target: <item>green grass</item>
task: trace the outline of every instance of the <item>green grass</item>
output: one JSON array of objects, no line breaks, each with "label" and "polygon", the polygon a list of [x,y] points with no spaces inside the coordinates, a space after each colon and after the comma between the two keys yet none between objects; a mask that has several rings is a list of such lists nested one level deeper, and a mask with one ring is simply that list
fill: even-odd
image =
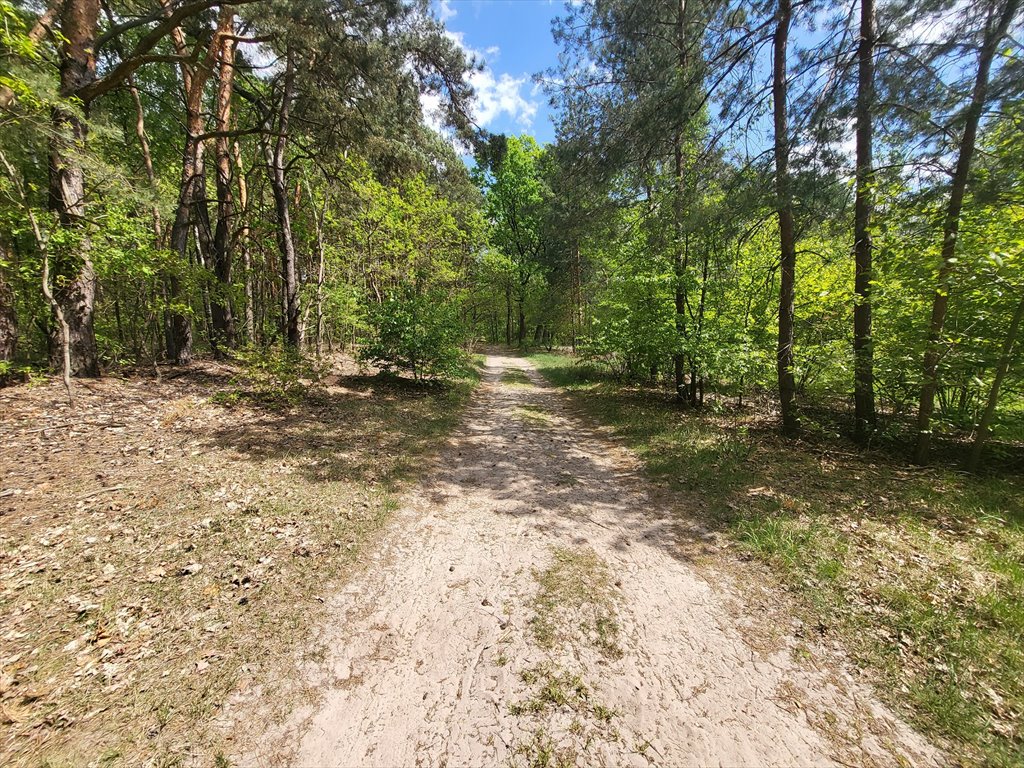
[{"label": "green grass", "polygon": [[517,418],[527,424],[531,424],[541,426],[546,426],[552,423],[551,415],[541,406],[529,405],[522,405],[514,408],[513,412]]},{"label": "green grass", "polygon": [[[510,704],[509,713],[536,725],[532,740],[515,744],[513,765],[542,766],[576,766],[578,756],[586,756],[590,747],[599,742],[615,742],[620,738],[612,723],[619,713],[594,701],[594,693],[579,674],[573,673],[550,661],[545,661],[523,670],[520,674],[522,680],[531,690],[530,697]],[[557,715],[572,713],[572,719],[564,730],[551,734],[547,731],[560,721]],[[593,760],[585,760],[583,764],[590,764]],[[557,743],[553,736],[560,736]]]},{"label": "green grass", "polygon": [[543,649],[552,650],[564,646],[590,644],[608,658],[619,658],[622,653],[617,643],[619,628],[616,619],[616,599],[612,586],[612,575],[606,563],[590,548],[555,548],[552,563],[546,570],[533,572],[540,588],[533,602],[534,614],[529,622],[534,638]]},{"label": "green grass", "polygon": [[524,683],[534,688],[535,694],[528,700],[511,703],[509,710],[512,715],[539,714],[551,709],[566,707],[578,711],[586,707],[590,696],[590,691],[579,675],[572,674],[558,668],[553,664],[545,662],[522,671],[520,676]]},{"label": "green grass", "polygon": [[527,374],[521,369],[509,369],[504,372],[501,377],[501,382],[506,385],[513,386],[528,387],[532,387],[533,383]]},{"label": "green grass", "polygon": [[555,743],[543,728],[537,728],[529,742],[517,744],[513,751],[513,758],[511,762],[512,766],[524,766],[524,768],[571,768],[576,765],[576,754],[575,750],[565,748],[559,749]]},{"label": "green grass", "polygon": [[[612,724],[618,713],[595,700],[595,692],[586,681],[594,679],[584,659],[594,659],[594,651],[604,657],[600,663],[623,656],[618,644],[619,627],[616,618],[617,598],[612,584],[613,576],[607,564],[589,547],[561,547],[552,549],[551,563],[544,569],[532,572],[539,588],[531,604],[533,612],[529,621],[530,637],[550,658],[520,671],[520,678],[530,691],[528,697],[510,704],[509,713],[536,725],[533,739],[515,745],[513,765],[576,765],[578,756],[586,757],[594,743],[619,741],[619,734]],[[569,713],[573,718],[566,728],[548,734],[548,729],[563,723]],[[556,660],[570,664],[569,670]],[[584,759],[584,765],[594,760]]]},{"label": "green grass", "polygon": [[579,407],[597,421],[614,427],[640,457],[651,480],[678,500],[678,507],[728,536],[742,552],[767,564],[798,595],[809,624],[842,642],[856,662],[873,671],[880,693],[924,731],[948,742],[951,753],[967,762],[1003,767],[1024,765],[1024,487],[1018,477],[972,477],[949,469],[917,469],[882,453],[862,453],[835,438],[790,442],[776,435],[773,420],[757,412],[707,408],[697,414],[680,411],[664,392],[620,385],[562,355],[532,355],[544,377],[573,394]]}]

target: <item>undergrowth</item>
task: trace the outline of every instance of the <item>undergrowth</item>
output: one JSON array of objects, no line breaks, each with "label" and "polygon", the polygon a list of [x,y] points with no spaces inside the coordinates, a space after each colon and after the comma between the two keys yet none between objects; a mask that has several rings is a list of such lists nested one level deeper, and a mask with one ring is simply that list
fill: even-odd
[{"label": "undergrowth", "polygon": [[[326,594],[361,562],[364,551],[397,507],[398,495],[457,421],[478,376],[474,370],[446,385],[421,386],[370,376],[347,376],[288,395],[288,408],[247,396],[229,409],[212,404],[238,385],[197,368],[185,376],[154,382],[104,380],[80,392],[74,412],[65,412],[60,386],[3,390],[10,406],[0,410],[0,485],[14,495],[0,498],[0,570],[3,574],[0,609],[6,631],[0,637],[0,714],[3,718],[0,763],[7,765],[166,765],[212,763],[224,737],[210,728],[232,690],[261,684],[266,701],[285,707],[300,649],[307,648]],[[36,427],[40,407],[54,413],[55,429],[42,432]],[[262,738],[259,718],[252,719],[236,738]]]},{"label": "undergrowth", "polygon": [[951,753],[963,761],[1007,768],[1024,764],[1024,488],[1019,477],[974,477],[949,469],[919,469],[883,453],[862,452],[837,438],[787,441],[776,435],[771,417],[753,410],[707,409],[699,413],[680,411],[663,392],[620,385],[565,356],[544,354],[532,356],[544,377],[575,395],[575,403],[596,420],[614,427],[641,459],[650,478],[680,500],[676,506],[725,534],[742,556],[762,560],[796,594],[818,632],[841,641],[855,661],[871,671],[883,696],[922,730],[946,742]]}]

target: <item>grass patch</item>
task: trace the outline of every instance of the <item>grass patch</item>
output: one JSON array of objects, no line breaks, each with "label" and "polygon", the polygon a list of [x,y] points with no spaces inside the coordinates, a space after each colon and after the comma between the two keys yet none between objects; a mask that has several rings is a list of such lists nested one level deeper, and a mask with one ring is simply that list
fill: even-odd
[{"label": "grass patch", "polygon": [[[75,411],[67,411],[59,385],[4,390],[0,407],[0,487],[12,493],[0,498],[0,570],[4,574],[0,605],[6,631],[0,637],[0,702],[6,735],[0,746],[0,763],[7,765],[171,765],[214,761],[221,737],[209,727],[230,693],[242,683],[264,685],[264,699],[285,706],[297,650],[309,647],[323,598],[360,563],[361,555],[397,507],[399,494],[457,419],[475,383],[471,375],[446,386],[421,387],[369,377],[344,376],[303,394],[288,406],[260,407],[247,400],[226,408],[211,403],[212,394],[233,390],[232,374],[198,364],[187,375],[161,382],[105,379],[78,389]],[[43,430],[39,431],[39,413],[54,414]]]},{"label": "grass patch", "polygon": [[528,404],[515,407],[513,413],[520,420],[526,423],[542,426],[548,425],[552,423],[551,415],[541,406],[531,405]]},{"label": "grass patch", "polygon": [[592,745],[598,741],[618,740],[619,735],[612,725],[617,712],[593,701],[593,693],[580,676],[569,672],[550,662],[544,662],[522,671],[521,678],[533,690],[530,698],[510,704],[509,713],[517,717],[527,717],[540,724],[530,741],[518,744],[513,750],[513,765],[575,765],[577,756],[585,756]]},{"label": "grass patch", "polygon": [[517,369],[513,368],[505,371],[501,377],[501,382],[506,385],[520,387],[530,387],[534,386],[532,381],[523,369]]},{"label": "grass patch", "polygon": [[577,396],[576,404],[599,422],[613,426],[641,458],[649,478],[678,497],[680,505],[730,537],[739,551],[766,563],[799,595],[810,626],[842,641],[855,661],[873,670],[881,694],[925,732],[949,741],[953,752],[969,762],[1006,767],[1024,765],[1024,567],[1024,484],[1016,477],[974,477],[946,469],[917,469],[882,453],[860,453],[836,439],[811,436],[795,443],[777,436],[772,419],[754,410],[705,409],[699,413],[680,412],[663,391],[619,385],[596,370],[555,354],[532,357],[544,377]]},{"label": "grass patch", "polygon": [[510,713],[517,716],[525,714],[539,714],[551,709],[566,707],[578,711],[586,707],[591,693],[581,677],[561,670],[550,663],[543,663],[525,670],[520,674],[522,681],[535,689],[535,695],[525,701],[515,702],[509,706]]},{"label": "grass patch", "polygon": [[530,628],[539,645],[548,651],[565,644],[585,643],[597,648],[602,654],[610,658],[619,658],[623,654],[617,643],[619,629],[616,619],[616,600],[613,590],[611,573],[606,563],[590,548],[555,548],[553,552],[553,562],[546,570],[533,572],[540,588],[533,602],[534,614],[530,621]]},{"label": "grass patch", "polygon": [[538,728],[534,733],[530,741],[516,745],[513,751],[512,765],[527,768],[571,768],[577,764],[577,751],[571,747],[559,747],[544,728]]}]

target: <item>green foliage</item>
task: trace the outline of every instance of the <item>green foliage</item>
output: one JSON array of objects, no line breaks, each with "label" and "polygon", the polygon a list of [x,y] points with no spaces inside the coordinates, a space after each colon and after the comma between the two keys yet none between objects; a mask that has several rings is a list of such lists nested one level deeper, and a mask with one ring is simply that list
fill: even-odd
[{"label": "green foliage", "polygon": [[360,359],[374,364],[386,372],[401,371],[411,373],[416,380],[452,377],[460,371],[465,362],[465,355],[460,346],[462,333],[454,307],[439,293],[419,295],[407,294],[385,300],[368,308],[368,321],[371,337],[360,353]]},{"label": "green foliage", "polygon": [[3,65],[0,69],[0,86],[10,90],[13,101],[19,105],[22,121],[30,112],[37,112],[57,102],[53,81],[39,71],[45,60],[43,47],[29,36],[30,16],[7,0],[0,0],[0,61]]},{"label": "green foliage", "polygon": [[543,375],[572,394],[576,405],[624,439],[641,460],[647,474],[676,495],[678,507],[713,528],[748,556],[761,561],[799,598],[805,633],[813,627],[827,639],[842,641],[856,662],[871,666],[884,682],[881,691],[921,729],[952,741],[954,751],[968,763],[1009,768],[1020,764],[1022,736],[1019,714],[1024,703],[1024,652],[1018,639],[1024,632],[1024,494],[1019,476],[977,477],[954,471],[910,469],[892,455],[876,453],[833,460],[835,443],[793,443],[758,428],[755,413],[739,411],[728,417],[682,412],[667,405],[664,394],[620,385],[563,355],[531,355]]},{"label": "green foliage", "polygon": [[242,374],[235,379],[236,388],[219,392],[212,398],[214,402],[230,406],[247,399],[257,403],[273,407],[291,407],[299,404],[314,387],[318,386],[325,372],[322,366],[310,358],[290,349],[273,347],[265,350],[255,349],[240,350],[236,354],[237,361],[242,367]]},{"label": "green foliage", "polygon": [[546,279],[545,275],[546,261],[551,244],[550,234],[547,230],[550,215],[551,193],[547,177],[547,154],[531,136],[502,136],[480,156],[473,175],[484,193],[484,212],[489,224],[489,241],[493,251],[482,258],[482,278],[492,289],[492,303],[504,301],[508,340],[515,336],[522,345],[528,342],[526,319],[543,320],[538,304],[545,295]]},{"label": "green foliage", "polygon": [[16,365],[13,361],[5,360],[0,360],[0,387],[6,386],[11,384],[28,380],[30,376],[33,372],[31,368]]}]

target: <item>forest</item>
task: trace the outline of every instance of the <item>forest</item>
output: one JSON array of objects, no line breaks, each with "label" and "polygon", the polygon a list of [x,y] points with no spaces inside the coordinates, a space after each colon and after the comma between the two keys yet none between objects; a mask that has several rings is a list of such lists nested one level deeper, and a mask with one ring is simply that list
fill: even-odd
[{"label": "forest", "polygon": [[[274,531],[287,530],[292,513],[325,551],[368,548],[407,491],[414,469],[498,385],[518,397],[566,396],[585,418],[617,430],[653,485],[681,495],[672,504],[705,509],[702,524],[741,548],[815,616],[853,637],[866,625],[889,651],[842,641],[861,667],[881,669],[882,686],[906,686],[906,700],[894,706],[957,757],[954,764],[1020,765],[1024,628],[1020,478],[1024,466],[1024,11],[1020,0],[585,0],[565,3],[546,33],[558,49],[557,61],[534,74],[534,87],[549,102],[556,140],[481,126],[473,78],[486,66],[479,53],[448,29],[449,5],[426,0],[0,0],[0,403],[10,439],[0,455],[0,561],[25,576],[2,599],[29,602],[38,558],[24,553],[53,506],[20,495],[38,480],[73,510],[106,509],[91,494],[90,458],[62,487],[60,466],[21,476],[42,449],[35,435],[71,461],[52,424],[147,431],[126,448],[108,434],[86,450],[105,466],[109,458],[186,434],[251,487],[211,478],[241,511],[261,492],[253,467],[303,461],[302,512],[279,511]],[[868,583],[844,579],[860,546],[871,562],[919,562],[900,547],[927,549],[918,594],[888,595],[883,584],[893,574],[880,565]],[[515,765],[592,765],[595,756],[555,738],[548,723],[509,758]],[[275,602],[287,621],[302,604],[283,580],[309,598],[318,578],[303,559],[279,571]],[[352,508],[372,510],[355,533],[313,484],[340,483]],[[0,747],[32,763],[41,753],[20,741],[31,718],[5,708],[11,739]],[[552,427],[540,400],[516,405],[508,417],[527,432]],[[147,584],[175,574],[194,577],[197,554],[173,566],[154,560]],[[877,507],[894,516],[866,524],[818,516]],[[509,488],[528,477],[547,487],[537,455],[521,459]],[[126,393],[151,391],[163,415],[139,416]],[[54,624],[37,648],[68,649],[66,627]],[[612,481],[566,463],[574,484]],[[104,494],[138,482],[96,473]],[[938,765],[922,746],[902,764]],[[911,646],[916,673],[891,668]],[[173,494],[193,525],[209,519]],[[0,677],[0,699],[27,688]],[[571,562],[604,583],[588,556]],[[957,593],[941,611],[931,588]],[[960,584],[975,577],[995,604]]]},{"label": "forest", "polygon": [[476,64],[422,4],[167,4],[155,10],[90,3],[51,6],[40,13],[5,3],[4,177],[0,345],[6,379],[48,366],[76,378],[124,365],[188,364],[197,353],[231,358],[240,350],[310,355],[342,347],[419,376],[443,375],[470,340],[570,348],[621,377],[662,382],[685,407],[699,408],[707,397],[774,393],[785,433],[799,431],[801,400],[854,406],[847,430],[863,443],[891,432],[914,442],[914,460],[926,464],[934,436],[971,436],[970,467],[979,467],[990,434],[1014,443],[1021,436],[1020,333],[1022,318],[1019,73],[1016,4],[895,3],[857,8],[825,3],[776,5],[584,3],[556,23],[561,64],[540,76],[558,110],[558,142],[541,148],[528,136],[489,135],[473,126],[467,75]]}]

